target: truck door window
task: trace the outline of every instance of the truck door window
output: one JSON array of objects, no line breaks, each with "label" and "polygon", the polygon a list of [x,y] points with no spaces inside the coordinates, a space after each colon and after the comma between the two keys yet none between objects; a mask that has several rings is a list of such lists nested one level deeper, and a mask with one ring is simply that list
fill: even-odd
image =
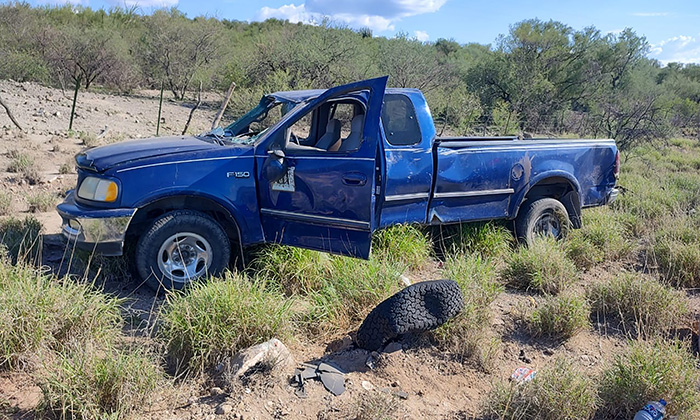
[{"label": "truck door window", "polygon": [[384,104],[382,111],[382,123],[387,141],[392,145],[399,146],[414,145],[420,143],[421,137],[420,129],[413,104],[407,96],[400,94],[386,94]]},{"label": "truck door window", "polygon": [[359,149],[362,139],[362,128],[364,124],[364,108],[353,100],[340,100],[326,103],[314,110],[310,111],[289,128],[289,139],[287,146],[289,150],[309,150],[335,152],[347,152]]}]

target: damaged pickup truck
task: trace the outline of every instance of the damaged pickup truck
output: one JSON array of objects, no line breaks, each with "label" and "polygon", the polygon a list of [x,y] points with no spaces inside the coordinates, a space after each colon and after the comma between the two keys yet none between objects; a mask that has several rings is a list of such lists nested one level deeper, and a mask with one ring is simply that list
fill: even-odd
[{"label": "damaged pickup truck", "polygon": [[264,96],[257,106],[232,124],[198,136],[136,140],[88,149],[77,155],[78,184],[58,207],[68,244],[112,256],[122,255],[127,244],[139,275],[154,288],[180,289],[198,278],[223,271],[246,246],[262,243],[276,243],[362,258],[369,258],[372,232],[395,224],[410,223],[437,225],[496,219],[513,220],[517,237],[528,242],[541,233],[561,238],[570,227],[581,227],[581,208],[608,204],[616,198],[619,155],[614,140],[520,139],[516,137],[438,137],[424,96],[416,89],[386,89],[386,76],[324,90],[278,92]]}]

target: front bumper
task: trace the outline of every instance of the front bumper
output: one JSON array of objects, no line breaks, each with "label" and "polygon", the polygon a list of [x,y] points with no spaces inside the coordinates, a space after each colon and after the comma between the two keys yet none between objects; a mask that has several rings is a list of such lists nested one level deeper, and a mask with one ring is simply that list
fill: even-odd
[{"label": "front bumper", "polygon": [[81,249],[92,251],[108,256],[117,256],[122,255],[124,242],[127,229],[137,209],[124,208],[112,209],[99,209],[82,206],[75,201],[74,191],[70,191],[63,203],[57,205],[57,211],[63,220],[62,227],[62,234],[68,241],[69,246],[75,246]]},{"label": "front bumper", "polygon": [[617,198],[619,194],[619,189],[617,188],[613,188],[608,194],[606,197],[605,201],[605,205],[613,203]]}]

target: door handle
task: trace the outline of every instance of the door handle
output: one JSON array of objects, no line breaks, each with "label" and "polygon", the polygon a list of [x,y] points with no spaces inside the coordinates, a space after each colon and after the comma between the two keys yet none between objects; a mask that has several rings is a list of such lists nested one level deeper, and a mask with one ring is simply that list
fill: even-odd
[{"label": "door handle", "polygon": [[348,173],[344,174],[342,180],[345,185],[354,186],[364,186],[367,182],[367,178],[364,174],[358,173]]}]

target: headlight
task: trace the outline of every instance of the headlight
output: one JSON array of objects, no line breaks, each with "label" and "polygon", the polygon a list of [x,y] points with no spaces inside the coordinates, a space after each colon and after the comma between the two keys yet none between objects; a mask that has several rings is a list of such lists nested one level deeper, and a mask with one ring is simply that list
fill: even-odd
[{"label": "headlight", "polygon": [[116,183],[109,180],[92,177],[88,177],[83,180],[78,191],[78,197],[89,200],[105,202],[113,202],[117,199],[118,193],[118,187]]}]

